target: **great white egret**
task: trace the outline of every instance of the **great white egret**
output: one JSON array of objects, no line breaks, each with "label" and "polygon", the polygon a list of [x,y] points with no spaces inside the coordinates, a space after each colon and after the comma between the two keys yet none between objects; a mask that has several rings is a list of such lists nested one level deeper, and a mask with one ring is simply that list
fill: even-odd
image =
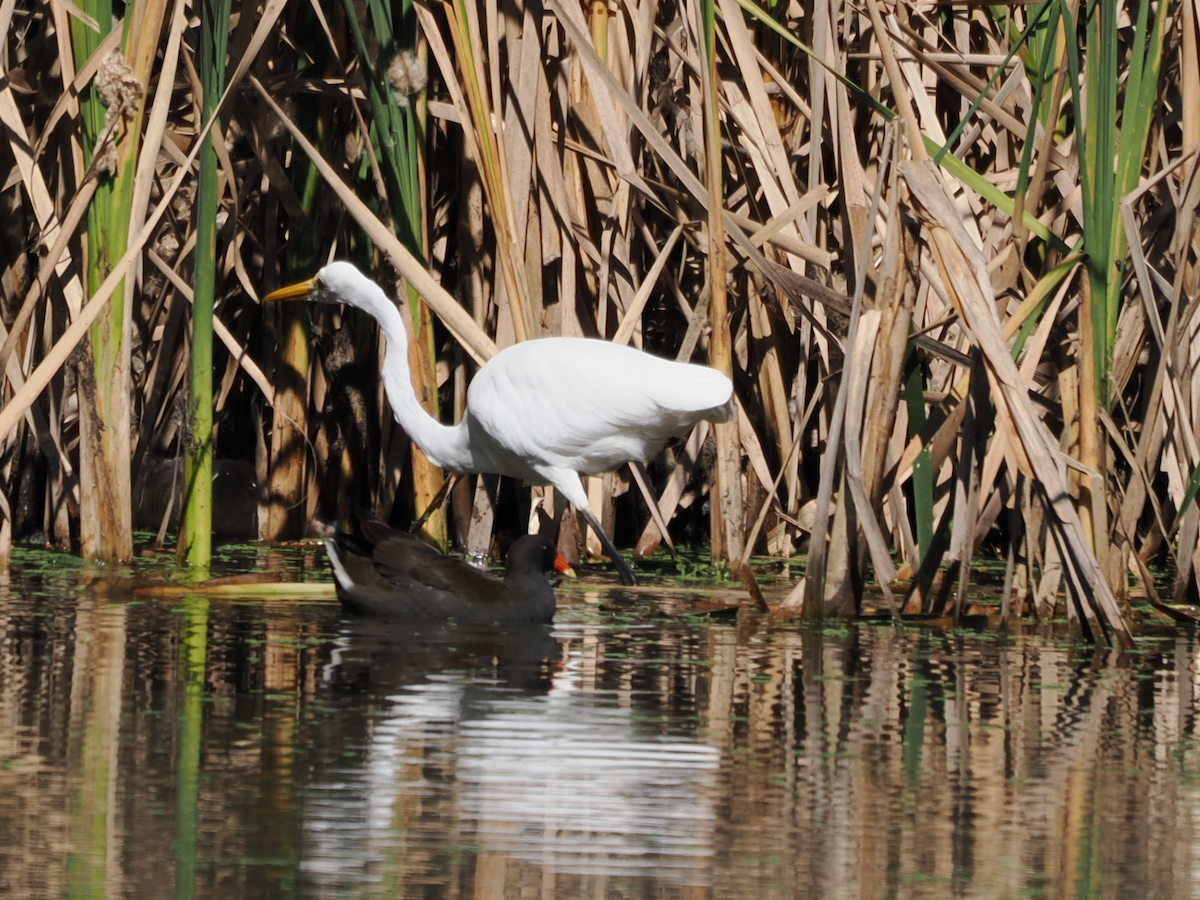
[{"label": "great white egret", "polygon": [[340,533],[326,543],[340,602],[350,612],[410,620],[454,620],[462,623],[481,622],[549,622],[557,608],[554,593],[546,575],[555,571],[573,576],[573,571],[546,535],[527,535],[517,539],[510,548],[503,581],[463,561],[445,555],[409,533],[391,527],[372,517],[360,516],[361,539]]},{"label": "great white egret", "polygon": [[349,262],[334,262],[321,269],[312,279],[267,294],[266,301],[306,298],[319,302],[343,303],[364,310],[379,323],[387,343],[381,377],[396,420],[434,465],[455,473],[494,473],[536,484],[550,484],[586,518],[617,567],[624,584],[636,584],[636,578],[590,508],[580,475],[607,472],[629,461],[643,461],[657,453],[669,438],[685,433],[701,419],[728,421],[732,416],[732,384],[726,376],[711,367],[676,362],[603,340],[559,337],[527,341],[504,348],[480,369],[469,385],[465,415],[459,425],[441,425],[420,406],[412,386],[408,357],[408,332],[398,308],[382,289]]}]

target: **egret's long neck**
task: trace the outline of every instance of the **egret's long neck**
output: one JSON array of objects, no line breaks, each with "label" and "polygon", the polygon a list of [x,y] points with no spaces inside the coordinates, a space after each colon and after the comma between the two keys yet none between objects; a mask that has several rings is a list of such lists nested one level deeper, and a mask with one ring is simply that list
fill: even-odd
[{"label": "egret's long neck", "polygon": [[472,470],[472,455],[468,445],[466,428],[459,426],[446,426],[436,421],[419,403],[412,385],[408,356],[408,335],[399,310],[373,283],[377,293],[373,292],[369,302],[360,305],[379,322],[386,341],[386,350],[382,370],[382,376],[387,397],[397,421],[433,464],[452,471],[463,472]]}]

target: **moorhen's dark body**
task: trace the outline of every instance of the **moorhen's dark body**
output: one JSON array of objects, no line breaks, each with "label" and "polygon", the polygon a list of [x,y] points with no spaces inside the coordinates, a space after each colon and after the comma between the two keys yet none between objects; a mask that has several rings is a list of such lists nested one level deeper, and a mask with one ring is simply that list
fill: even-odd
[{"label": "moorhen's dark body", "polygon": [[527,535],[514,542],[509,551],[503,581],[458,559],[444,555],[415,536],[393,528],[370,516],[360,516],[361,538],[339,533],[326,542],[339,599],[346,610],[360,614],[411,620],[453,620],[466,623],[509,622],[548,622],[554,617],[556,602],[548,574],[571,571],[546,535]]}]

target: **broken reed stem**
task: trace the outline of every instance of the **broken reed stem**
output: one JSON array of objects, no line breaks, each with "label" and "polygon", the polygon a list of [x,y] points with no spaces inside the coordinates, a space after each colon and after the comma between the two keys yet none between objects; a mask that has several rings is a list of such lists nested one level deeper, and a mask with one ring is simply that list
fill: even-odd
[{"label": "broken reed stem", "polygon": [[[844,371],[835,399],[830,419],[826,450],[822,457],[815,519],[811,538],[802,615],[807,619],[821,619],[824,615],[824,603],[829,505],[832,499],[834,479],[843,454],[842,437],[849,394],[849,381]],[[854,363],[851,353],[860,319],[865,285],[865,274],[870,254],[870,247],[887,167],[894,130],[889,128],[885,137],[884,150],[880,157],[886,163],[880,167],[869,207],[867,222],[868,226],[863,247],[857,249],[857,270],[855,274],[855,291],[852,301],[846,340],[844,344],[846,364]]]}]

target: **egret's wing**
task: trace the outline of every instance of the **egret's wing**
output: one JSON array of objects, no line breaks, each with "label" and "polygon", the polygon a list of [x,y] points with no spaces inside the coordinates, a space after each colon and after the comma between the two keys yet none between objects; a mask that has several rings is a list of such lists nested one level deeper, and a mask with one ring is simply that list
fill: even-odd
[{"label": "egret's wing", "polygon": [[593,471],[577,462],[601,457],[619,461],[642,459],[656,451],[663,441],[728,403],[733,390],[727,378],[710,368],[676,363],[604,341],[566,338],[532,341],[510,347],[490,361],[471,384],[468,402],[472,416],[492,438],[512,453],[528,460]]}]

